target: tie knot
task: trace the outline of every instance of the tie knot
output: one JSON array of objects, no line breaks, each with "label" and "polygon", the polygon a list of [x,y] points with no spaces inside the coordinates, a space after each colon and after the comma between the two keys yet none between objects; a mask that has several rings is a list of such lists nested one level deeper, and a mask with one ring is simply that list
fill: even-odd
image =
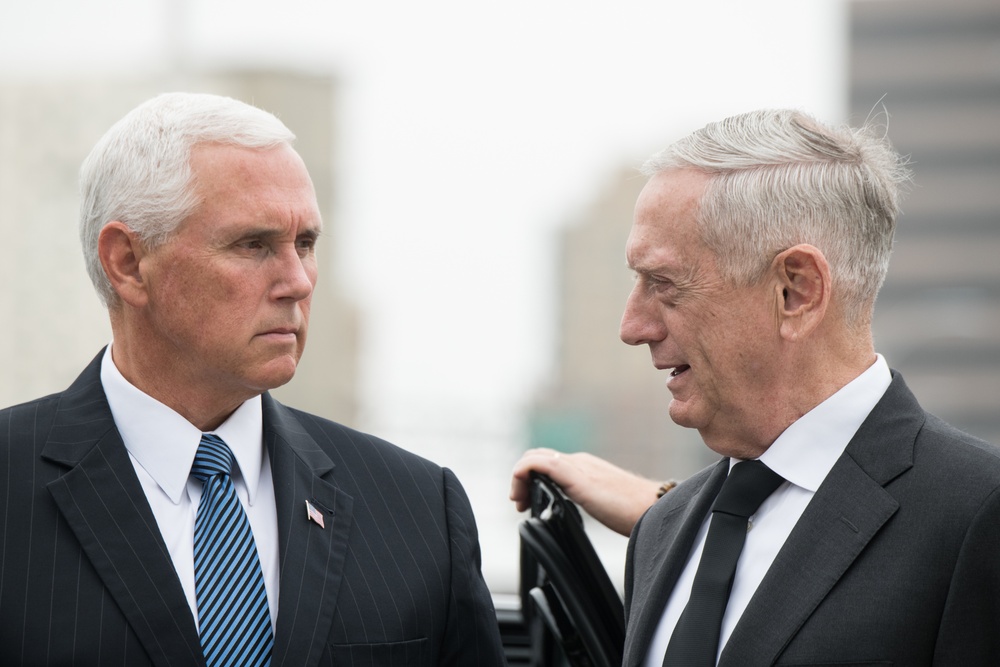
[{"label": "tie knot", "polygon": [[218,475],[231,475],[233,460],[233,453],[221,438],[213,434],[203,434],[202,438],[193,463],[191,474],[204,483],[208,478]]},{"label": "tie knot", "polygon": [[752,516],[767,497],[771,495],[783,481],[782,477],[757,460],[751,460],[738,463],[734,465],[713,505],[712,512],[722,512],[745,518]]}]

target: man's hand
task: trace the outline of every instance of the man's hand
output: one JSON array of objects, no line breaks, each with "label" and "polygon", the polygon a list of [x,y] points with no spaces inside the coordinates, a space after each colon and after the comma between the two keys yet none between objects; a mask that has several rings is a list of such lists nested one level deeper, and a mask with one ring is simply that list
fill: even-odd
[{"label": "man's hand", "polygon": [[616,532],[628,536],[639,517],[657,500],[660,483],[636,475],[588,453],[561,453],[545,448],[527,450],[513,468],[510,497],[519,512],[530,508],[530,472],[535,471],[547,475],[560,486],[567,496],[593,517]]}]

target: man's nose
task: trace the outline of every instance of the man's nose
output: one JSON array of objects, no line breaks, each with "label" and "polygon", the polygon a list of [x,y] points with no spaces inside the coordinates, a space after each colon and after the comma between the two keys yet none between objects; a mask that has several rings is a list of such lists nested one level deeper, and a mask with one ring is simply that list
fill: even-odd
[{"label": "man's nose", "polygon": [[666,336],[666,328],[652,298],[646,293],[640,281],[637,281],[627,299],[620,327],[620,337],[622,341],[630,345],[641,345],[663,340]]},{"label": "man's nose", "polygon": [[295,247],[281,250],[277,258],[278,263],[276,280],[272,292],[274,298],[300,301],[309,297],[313,290],[317,274],[314,255],[301,256]]}]

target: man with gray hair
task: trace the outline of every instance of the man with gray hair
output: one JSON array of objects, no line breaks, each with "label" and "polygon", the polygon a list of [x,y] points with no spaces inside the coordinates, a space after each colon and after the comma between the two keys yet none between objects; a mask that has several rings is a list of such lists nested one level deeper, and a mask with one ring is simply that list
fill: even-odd
[{"label": "man with gray hair", "polygon": [[482,575],[476,526],[467,497],[452,472],[369,435],[279,404],[266,392],[291,380],[305,345],[312,293],[318,274],[315,247],[322,225],[313,186],[288,129],[273,115],[229,98],[179,93],[158,96],[133,110],[106,133],[82,166],[81,235],[88,271],[110,316],[113,339],[67,391],[0,411],[0,493],[5,505],[0,541],[0,663],[12,665],[494,665],[504,664],[496,618]]},{"label": "man with gray hair", "polygon": [[655,498],[657,485],[581,454],[559,457],[538,449],[527,453],[515,469],[511,497],[523,508],[529,469],[548,473],[591,513],[619,530],[630,531],[625,586],[627,629],[624,664],[630,667],[753,667],[769,665],[1000,665],[1000,460],[996,448],[957,430],[922,410],[902,379],[874,349],[871,326],[875,297],[886,276],[900,197],[908,172],[885,138],[868,129],[829,127],[796,110],[750,112],[709,125],[665,149],[644,166],[649,179],[638,200],[625,254],[636,279],[621,322],[621,338],[630,345],[648,345],[654,367],[668,372],[671,420],[699,431],[704,443],[724,459]]}]

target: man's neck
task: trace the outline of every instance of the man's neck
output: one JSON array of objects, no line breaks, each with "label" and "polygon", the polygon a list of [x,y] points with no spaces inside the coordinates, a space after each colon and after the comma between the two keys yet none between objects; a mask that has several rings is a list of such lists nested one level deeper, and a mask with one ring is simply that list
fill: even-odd
[{"label": "man's neck", "polygon": [[781,364],[782,373],[768,392],[752,403],[752,414],[746,414],[729,424],[714,425],[699,432],[708,447],[721,455],[742,459],[757,459],[792,424],[836,393],[871,367],[878,357],[870,347],[859,352],[836,356],[828,354],[797,362],[789,358]]}]

